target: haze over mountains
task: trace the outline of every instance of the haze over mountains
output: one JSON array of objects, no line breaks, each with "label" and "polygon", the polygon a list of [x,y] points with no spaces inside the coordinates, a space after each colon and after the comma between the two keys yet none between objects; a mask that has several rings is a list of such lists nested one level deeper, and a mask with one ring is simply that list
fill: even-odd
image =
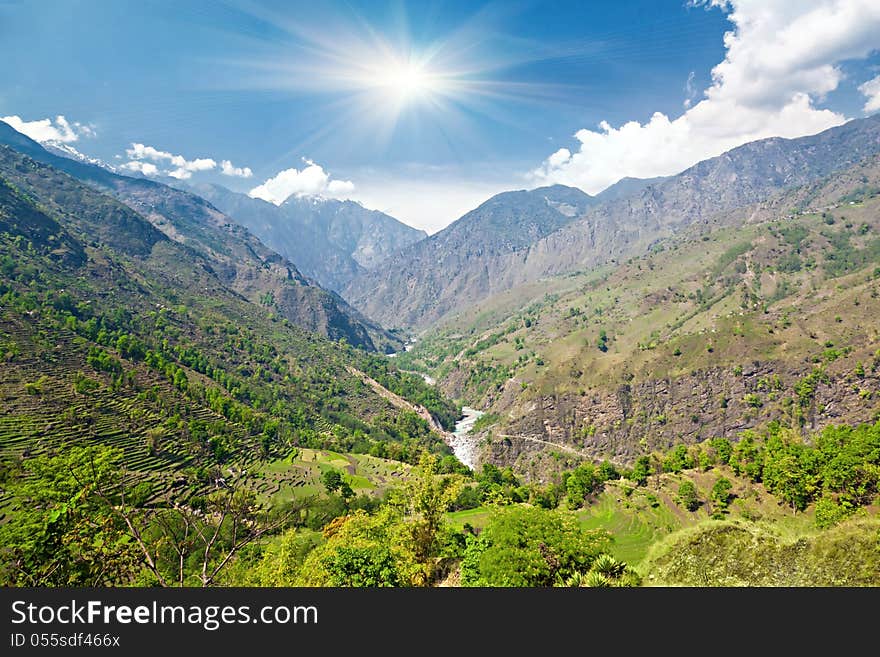
[{"label": "haze over mountains", "polygon": [[353,201],[291,196],[279,206],[229,190],[219,185],[192,185],[191,189],[249,230],[266,244],[295,263],[304,274],[318,281],[321,285],[338,292],[354,277],[379,266],[383,261],[403,248],[424,238],[427,234],[403,223],[384,213],[368,209]]},{"label": "haze over mountains", "polygon": [[[401,403],[388,402],[385,388],[363,384],[367,372],[404,395],[419,395],[449,424],[457,410],[433,397],[419,377],[384,372],[384,357],[323,337],[320,332],[348,330],[367,347],[367,329],[350,318],[337,318],[341,324],[303,328],[284,316],[319,312],[318,302],[336,298],[306,281],[284,261],[238,227],[225,232],[214,225],[226,219],[202,200],[150,182],[107,179],[127,203],[54,167],[0,144],[0,343],[4,365],[0,380],[4,411],[0,416],[0,459],[4,465],[0,502],[8,521],[8,486],[18,471],[10,465],[71,449],[119,449],[120,464],[146,497],[182,500],[197,492],[226,487],[233,468],[252,467],[273,454],[288,455],[293,442],[307,442],[315,447],[352,447],[336,443],[354,425],[360,433],[362,452],[389,441],[401,460],[407,457],[402,443],[449,451],[430,428]],[[245,296],[259,291],[286,300],[278,308]],[[240,248],[254,250],[249,261]],[[252,259],[266,257],[258,267]]]},{"label": "haze over mountains", "polygon": [[507,289],[506,273],[498,269],[497,264],[528,249],[533,244],[570,223],[595,204],[596,199],[578,189],[558,185],[527,191],[512,191],[496,195],[443,230],[407,248],[389,260],[382,269],[363,274],[352,280],[343,293],[352,303],[377,314],[390,326],[420,327],[437,319],[451,310],[469,305],[490,294]]},{"label": "haze over mountains", "polygon": [[[52,155],[4,125],[0,127],[0,140],[29,149],[32,156],[42,157],[83,178],[112,191],[162,225],[210,251],[210,239],[197,236],[209,226],[229,232],[233,223],[245,227],[238,241],[260,240],[260,247],[239,245],[240,253],[271,249],[290,262],[291,278],[299,284],[279,291],[278,306],[299,324],[366,346],[378,341],[388,349],[396,339],[378,326],[421,330],[492,295],[546,277],[584,270],[644,253],[657,241],[696,224],[707,226],[730,220],[730,211],[841,170],[880,150],[880,119],[876,115],[799,139],[772,138],[749,143],[697,164],[675,176],[646,179],[624,178],[594,197],[564,185],[500,193],[432,236],[352,201],[292,196],[278,206],[213,184],[175,184],[200,196],[146,180],[117,175],[91,164]],[[246,294],[264,294],[268,286],[228,272]],[[319,303],[303,301],[318,290],[308,279],[340,294],[364,315],[359,315],[340,298],[322,292]],[[272,258],[268,252],[259,256],[257,264]]]},{"label": "haze over mountains", "polygon": [[710,228],[700,225],[660,242],[649,252],[619,265],[543,281],[488,300],[482,313],[465,312],[426,336],[406,358],[422,358],[454,396],[463,397],[497,417],[491,459],[527,466],[549,442],[601,457],[611,455],[628,461],[641,451],[730,434],[777,420],[798,430],[817,429],[835,421],[870,422],[880,417],[880,336],[876,319],[880,310],[880,152],[857,165],[728,213]]},{"label": "haze over mountains", "polygon": [[[449,313],[467,308],[495,293],[548,276],[580,270],[645,252],[654,242],[696,223],[710,225],[717,214],[763,199],[784,189],[804,184],[843,169],[880,150],[880,116],[853,121],[812,136],[795,139],[772,138],[749,143],[695,165],[675,176],[649,181],[625,180],[603,192],[608,200],[582,195],[574,213],[566,214],[552,204],[561,187],[499,195],[431,237],[403,250],[380,269],[355,277],[342,294],[366,314],[387,325],[424,329]],[[565,193],[577,196],[576,189]]]}]

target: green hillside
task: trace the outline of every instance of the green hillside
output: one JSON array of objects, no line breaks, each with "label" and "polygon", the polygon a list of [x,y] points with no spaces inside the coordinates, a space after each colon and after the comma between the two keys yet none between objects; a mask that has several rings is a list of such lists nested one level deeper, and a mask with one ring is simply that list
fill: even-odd
[{"label": "green hillside", "polygon": [[[0,147],[0,398],[0,574],[7,585],[127,585],[416,586],[877,585],[878,395],[877,272],[880,198],[874,186],[876,163],[750,209],[753,222],[706,230],[656,245],[651,253],[618,266],[550,281],[523,306],[508,294],[488,304],[478,318],[459,318],[392,360],[307,331],[227,286],[208,253],[175,241],[131,208],[45,164]],[[414,372],[431,371],[448,394],[489,410],[475,427],[484,439],[484,464],[474,474],[459,464],[437,431],[452,429],[460,409]]]},{"label": "green hillside", "polygon": [[146,501],[162,498],[183,499],[212,487],[218,478],[250,470],[257,473],[275,463],[275,472],[295,448],[329,449],[386,457],[415,463],[423,450],[447,454],[449,449],[419,416],[393,406],[345,368],[352,367],[381,379],[385,386],[428,406],[447,422],[454,421],[457,410],[426,387],[419,377],[389,371],[383,359],[307,332],[226,288],[213,272],[211,261],[172,241],[131,209],[58,171],[2,147],[0,155],[0,350],[4,365],[0,378],[3,412],[0,416],[0,452],[5,480],[13,482],[26,460],[75,445],[100,445],[120,448],[130,484],[144,482],[140,494]]},{"label": "green hillside", "polygon": [[573,448],[592,458],[608,457],[626,463],[654,449],[714,436],[733,436],[745,428],[779,418],[805,431],[836,421],[872,421],[880,410],[880,334],[876,320],[880,313],[880,162],[875,158],[851,170],[705,224],[678,237],[656,243],[648,254],[614,266],[544,281],[501,295],[421,337],[413,350],[400,358],[405,366],[432,374],[447,393],[499,417],[496,426],[487,434],[486,457],[538,473],[547,466],[537,440]]},{"label": "green hillside", "polygon": [[[570,463],[548,483],[506,488],[501,503],[571,508],[582,530],[608,532],[608,554],[632,566],[645,585],[728,586],[877,586],[880,582],[880,520],[877,494],[880,489],[880,423],[872,425],[829,427],[805,440],[775,424],[761,433],[746,432],[736,444],[719,438],[639,459],[632,469],[619,470]],[[486,495],[495,502],[449,513],[451,526],[478,532],[491,523],[500,510],[498,494]]]}]

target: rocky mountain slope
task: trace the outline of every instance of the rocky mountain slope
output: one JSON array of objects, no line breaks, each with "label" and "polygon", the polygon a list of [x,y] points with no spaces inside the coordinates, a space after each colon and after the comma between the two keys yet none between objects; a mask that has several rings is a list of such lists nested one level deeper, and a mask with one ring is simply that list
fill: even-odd
[{"label": "rocky mountain slope", "polygon": [[640,178],[624,177],[595,196],[597,200],[602,203],[617,200],[631,196],[642,191],[650,186],[657,185],[670,178],[667,176],[642,179]]},{"label": "rocky mountain slope", "polygon": [[351,344],[371,350],[394,351],[400,347],[400,340],[349,306],[342,298],[303,276],[293,263],[268,248],[253,235],[200,197],[153,181],[118,175],[103,168],[50,153],[33,141],[0,121],[0,144],[5,144],[38,161],[55,167],[94,187],[111,194],[146,218],[164,234],[202,255],[222,282],[251,301],[270,308],[293,323],[335,339],[344,338]]},{"label": "rocky mountain slope", "polygon": [[400,250],[427,237],[426,233],[406,225],[384,213],[367,209],[355,202],[307,197],[291,197],[279,206],[234,192],[217,185],[192,185],[193,190],[240,224],[246,227],[266,244],[297,264],[302,272],[329,289],[341,291],[352,278],[375,267]]},{"label": "rocky mountain slope", "polygon": [[520,287],[485,302],[480,314],[464,313],[439,330],[425,335],[399,364],[430,372],[448,393],[487,411],[495,426],[485,431],[485,458],[538,475],[552,465],[552,453],[579,454],[585,458],[611,458],[627,464],[640,455],[675,444],[719,436],[734,438],[743,430],[777,420],[805,432],[833,423],[875,421],[880,415],[880,221],[880,155],[864,163],[757,204],[717,216],[715,225],[694,225],[681,234],[655,243],[650,253],[620,264]]},{"label": "rocky mountain slope", "polygon": [[359,275],[342,293],[352,304],[367,313],[373,313],[389,326],[419,326],[434,320],[457,308],[509,287],[510,272],[499,270],[497,265],[518,254],[527,252],[530,246],[573,221],[596,202],[593,198],[578,189],[558,185],[527,191],[504,192],[493,197],[443,230],[405,249],[375,270]]},{"label": "rocky mountain slope", "polygon": [[[771,138],[746,144],[715,158],[703,161],[675,176],[650,184],[634,194],[595,205],[591,202],[563,221],[539,221],[547,232],[533,240],[513,238],[517,245],[504,249],[493,248],[496,235],[478,230],[470,233],[467,240],[456,239],[481,207],[418,247],[408,249],[391,261],[388,271],[369,273],[354,280],[343,293],[352,304],[379,320],[423,329],[451,311],[469,308],[492,294],[552,275],[574,272],[640,255],[658,241],[692,225],[717,223],[717,216],[767,198],[783,190],[811,182],[855,164],[880,151],[880,115],[854,121],[816,135],[794,139]],[[540,210],[528,194],[541,196],[537,191],[512,197],[498,211],[511,212],[511,220],[496,222],[512,234],[529,225],[529,217]]]}]

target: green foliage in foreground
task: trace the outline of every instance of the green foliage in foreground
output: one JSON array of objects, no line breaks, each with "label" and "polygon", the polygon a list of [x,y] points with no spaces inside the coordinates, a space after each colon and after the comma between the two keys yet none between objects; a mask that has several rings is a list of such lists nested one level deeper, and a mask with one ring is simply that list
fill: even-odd
[{"label": "green foliage in foreground", "polygon": [[[507,500],[506,495],[527,498],[540,491],[519,485],[510,472],[487,465],[473,484],[466,475],[440,472],[440,460],[427,454],[386,500],[363,505],[342,496],[343,476],[335,469],[324,470],[323,483],[329,494],[302,500],[288,509],[265,510],[248,490],[218,488],[183,505],[144,505],[135,487],[126,487],[120,451],[102,446],[73,447],[24,461],[25,472],[8,475],[6,484],[16,500],[0,529],[0,577],[4,584],[46,586],[158,585],[181,586],[226,584],[276,586],[432,586],[457,570],[463,586],[634,586],[641,580],[626,564],[608,555],[612,538],[606,531],[587,529],[572,511]],[[880,518],[844,519],[853,512],[836,501],[853,485],[871,489],[877,425],[826,428],[808,447],[798,442],[798,450],[826,451],[835,458],[807,460],[824,478],[836,473],[846,479],[828,484],[835,493],[818,498],[815,515],[820,529],[800,530],[796,540],[777,535],[770,524],[706,521],[660,540],[639,568],[649,582],[692,585],[875,585],[880,549]],[[708,499],[720,511],[749,472],[773,473],[774,451],[788,444],[773,428],[764,436],[733,447],[723,469],[733,480],[718,478]],[[612,467],[585,464],[559,477],[555,499],[575,508],[592,502],[607,480],[618,476]],[[458,530],[448,525],[447,514],[461,499],[462,490],[482,491],[494,499],[479,534],[467,525]],[[686,508],[703,503],[692,481],[681,482],[677,496]],[[745,464],[762,463],[759,469],[743,469]],[[737,467],[743,474],[728,474]]]},{"label": "green foliage in foreground", "polygon": [[758,525],[727,521],[713,522],[673,536],[650,555],[645,565],[646,582],[658,585],[704,586],[880,586],[880,518],[851,519],[829,530],[791,540],[784,539],[770,529]]},{"label": "green foliage in foreground", "polygon": [[578,574],[588,572],[594,560],[608,548],[609,536],[604,532],[583,530],[572,513],[522,506],[512,506],[498,511],[478,536],[469,538],[461,568],[461,583],[465,586],[497,586],[512,587],[535,586],[552,586]]},{"label": "green foliage in foreground", "polygon": [[92,586],[111,585],[133,575],[139,568],[139,559],[133,539],[126,531],[122,521],[96,492],[116,486],[120,479],[117,463],[120,456],[119,451],[98,447],[66,449],[58,455],[37,457],[27,463],[27,476],[12,488],[20,505],[0,527],[0,580],[5,585],[30,586]]},{"label": "green foliage in foreground", "polygon": [[232,583],[250,585],[292,586],[354,586],[361,587],[426,586],[435,583],[444,573],[444,562],[464,550],[464,536],[446,527],[445,513],[458,491],[461,475],[437,475],[435,459],[426,455],[415,470],[414,475],[389,501],[372,514],[359,510],[335,518],[325,525],[320,535],[298,528],[288,530],[269,543],[254,566],[233,576]]},{"label": "green foliage in foreground", "polygon": [[[816,522],[819,527],[827,527],[850,515],[857,509],[871,504],[880,492],[880,422],[873,424],[828,426],[813,436],[805,438],[776,422],[771,422],[764,431],[750,430],[744,431],[735,445],[725,438],[715,438],[690,447],[679,445],[658,458],[662,472],[678,473],[699,463],[704,470],[716,465],[729,465],[736,475],[764,485],[773,495],[796,511],[802,511],[815,502],[817,506]],[[717,510],[723,511],[729,502],[731,488],[729,480],[718,480],[712,492],[712,500]],[[641,456],[628,477],[643,485],[652,471],[649,457]]]}]

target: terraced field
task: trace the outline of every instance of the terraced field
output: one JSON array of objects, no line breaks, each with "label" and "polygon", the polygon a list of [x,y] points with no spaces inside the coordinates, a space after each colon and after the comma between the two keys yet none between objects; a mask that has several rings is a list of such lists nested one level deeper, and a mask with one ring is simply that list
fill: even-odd
[{"label": "terraced field", "polygon": [[411,465],[363,454],[342,454],[328,450],[318,450],[306,448],[300,448],[295,450],[286,458],[257,464],[248,474],[253,478],[252,486],[260,495],[274,503],[280,503],[321,493],[324,489],[320,481],[321,474],[328,470],[336,470],[343,474],[345,480],[357,494],[380,495],[387,490],[400,484],[409,472]]},{"label": "terraced field", "polygon": [[[148,480],[152,485],[150,498],[183,485],[176,474],[197,462],[198,450],[185,429],[190,421],[221,422],[235,432],[239,441],[249,441],[243,428],[235,425],[205,406],[179,396],[169,381],[144,365],[126,362],[126,384],[114,387],[108,374],[96,371],[86,363],[87,344],[72,332],[58,331],[52,335],[51,346],[38,343],[29,336],[39,335],[34,326],[24,326],[32,320],[3,312],[0,316],[0,332],[6,352],[6,366],[0,369],[0,458],[13,460],[57,451],[71,444],[98,443],[122,449],[130,484]],[[248,467],[259,453],[255,450],[236,450],[228,466],[240,469]],[[178,491],[185,496],[193,491]]]}]

